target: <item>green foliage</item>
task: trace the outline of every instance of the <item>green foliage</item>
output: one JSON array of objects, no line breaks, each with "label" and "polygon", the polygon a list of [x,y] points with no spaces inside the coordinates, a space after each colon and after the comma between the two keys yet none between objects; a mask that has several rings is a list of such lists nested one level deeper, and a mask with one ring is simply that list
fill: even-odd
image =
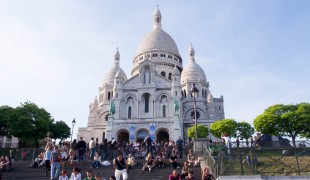
[{"label": "green foliage", "polygon": [[70,131],[71,130],[69,126],[63,121],[57,121],[56,123],[52,123],[50,126],[50,136],[51,138],[57,140],[55,139],[60,139],[61,141],[67,138],[69,138],[71,134]]},{"label": "green foliage", "polygon": [[0,136],[10,136],[8,132],[9,127],[9,123],[11,120],[11,119],[13,112],[13,108],[12,108],[8,106],[0,106]]},{"label": "green foliage", "polygon": [[248,139],[254,134],[255,130],[249,123],[245,122],[238,122],[237,124],[236,131],[237,129],[237,134],[240,138],[244,139]]},{"label": "green foliage", "polygon": [[222,134],[223,133],[227,134],[227,135],[232,137],[236,137],[237,126],[237,122],[235,120],[231,119],[223,119],[218,121],[217,121],[211,124],[210,126],[210,130],[211,134],[212,134],[216,137],[220,138]]},{"label": "green foliage", "polygon": [[15,108],[12,118],[12,119],[9,123],[9,134],[19,138],[20,140],[25,141],[30,141],[35,142],[37,147],[38,147],[38,140],[41,139],[45,138],[46,135],[49,130],[49,125],[52,120],[50,115],[44,108],[40,108],[35,104],[27,101],[27,102],[21,104],[19,107]]},{"label": "green foliage", "polygon": [[[197,127],[197,137],[200,138],[204,138],[208,137],[209,133],[209,131],[208,127],[201,124],[198,124]],[[195,128],[196,130],[195,126],[190,127],[188,130],[188,134],[187,132],[188,137],[190,137],[194,138],[195,136]]]},{"label": "green foliage", "polygon": [[254,126],[256,130],[262,132],[263,134],[278,135],[291,137],[294,145],[295,145],[295,138],[299,135],[306,137],[309,137],[309,128],[308,126],[310,122],[310,103],[301,103],[296,105],[287,105],[279,104],[271,106],[264,111],[261,115],[257,116],[254,122]]}]

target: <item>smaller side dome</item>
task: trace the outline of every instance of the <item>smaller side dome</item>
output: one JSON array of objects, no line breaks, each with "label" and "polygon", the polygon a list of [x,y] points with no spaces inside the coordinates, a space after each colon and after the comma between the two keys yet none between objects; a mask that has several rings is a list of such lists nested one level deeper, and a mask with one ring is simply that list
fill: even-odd
[{"label": "smaller side dome", "polygon": [[120,70],[120,77],[123,77],[125,81],[126,79],[127,81],[127,77],[125,73],[120,67],[120,54],[118,49],[118,47],[114,57],[114,65],[105,75],[103,81],[103,85],[107,84],[108,85],[113,85],[114,83],[114,79],[118,71],[119,72]]},{"label": "smaller side dome", "polygon": [[124,71],[120,68],[117,73],[116,72],[115,78],[122,78],[125,82],[127,79],[127,77]]},{"label": "smaller side dome", "polygon": [[189,81],[196,81],[200,80],[206,83],[207,83],[206,76],[203,70],[195,61],[195,56],[194,58],[195,53],[194,49],[191,44],[189,51],[189,60],[190,58],[189,64],[185,66],[181,74],[181,84],[182,84],[188,80]]}]

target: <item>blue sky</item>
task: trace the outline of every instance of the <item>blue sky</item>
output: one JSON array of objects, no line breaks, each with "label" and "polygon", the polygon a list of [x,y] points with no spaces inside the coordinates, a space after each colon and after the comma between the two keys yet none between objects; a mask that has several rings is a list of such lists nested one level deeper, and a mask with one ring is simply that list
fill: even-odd
[{"label": "blue sky", "polygon": [[310,101],[310,79],[310,1],[304,0],[261,0],[245,1],[241,0],[203,1],[182,1],[178,0],[166,1],[122,1],[118,0],[108,1],[55,0],[51,1],[31,0],[26,1],[8,0],[0,0],[0,105],[18,106],[22,102],[29,100],[46,109],[57,120],[64,120],[70,127],[72,119],[76,118],[75,134],[78,128],[87,126],[88,107],[98,93],[98,89],[106,72],[112,67],[115,51],[118,46],[121,57],[121,66],[130,78],[131,65],[140,41],[153,28],[153,15],[157,4],[161,11],[163,28],[175,41],[183,60],[183,67],[188,63],[188,49],[191,42],[196,52],[196,61],[204,70],[210,85],[210,89],[214,97],[224,96],[224,105],[226,118],[232,118],[238,121],[246,121],[252,123],[253,119],[268,107],[278,103],[291,104]]}]

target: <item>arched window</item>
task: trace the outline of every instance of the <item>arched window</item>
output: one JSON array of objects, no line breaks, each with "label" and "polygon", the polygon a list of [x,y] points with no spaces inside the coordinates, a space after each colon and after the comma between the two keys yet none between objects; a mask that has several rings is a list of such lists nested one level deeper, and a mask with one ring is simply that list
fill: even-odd
[{"label": "arched window", "polygon": [[128,119],[131,119],[131,106],[129,106],[128,109]]},{"label": "arched window", "polygon": [[166,117],[166,105],[163,105],[162,108],[162,113],[163,117]]},{"label": "arched window", "polygon": [[108,99],[109,101],[111,97],[111,93],[109,92],[108,92]]},{"label": "arched window", "polygon": [[162,70],[161,75],[164,77],[166,77],[166,73],[163,71]]},{"label": "arched window", "polygon": [[145,106],[144,104],[145,108],[143,109],[145,109],[144,112],[147,113],[149,112],[149,103],[150,95],[149,94],[145,94],[143,95]]},{"label": "arched window", "polygon": [[184,90],[184,96],[186,99],[186,90]]},{"label": "arched window", "polygon": [[201,93],[202,91],[202,97],[204,97],[204,89],[202,89]]},{"label": "arched window", "polygon": [[181,93],[182,97],[184,97],[183,92],[182,90]]},{"label": "arched window", "polygon": [[170,81],[171,79],[172,73],[169,73],[168,78]]}]

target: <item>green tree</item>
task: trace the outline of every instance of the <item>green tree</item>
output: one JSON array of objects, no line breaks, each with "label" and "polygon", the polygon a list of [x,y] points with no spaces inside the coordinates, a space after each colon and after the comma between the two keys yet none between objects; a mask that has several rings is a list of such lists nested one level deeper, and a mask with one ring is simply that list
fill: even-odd
[{"label": "green tree", "polygon": [[11,120],[14,109],[8,106],[0,106],[0,136],[10,136],[8,132],[9,127],[9,123]]},{"label": "green tree", "polygon": [[15,108],[12,118],[12,121],[10,121],[9,126],[9,134],[10,134],[16,137],[25,142],[30,142],[28,141],[35,143],[37,148],[39,146],[38,141],[39,140],[45,138],[46,135],[49,130],[49,125],[52,120],[50,115],[44,108],[40,108],[35,104],[31,102],[27,101],[27,102],[21,104],[19,107]]},{"label": "green tree", "polygon": [[210,130],[211,134],[212,134],[216,137],[220,138],[222,134],[223,133],[227,134],[227,135],[232,137],[236,137],[236,133],[237,129],[236,130],[237,124],[237,122],[235,120],[231,119],[224,119],[217,121],[211,124],[210,126]]},{"label": "green tree", "polygon": [[50,137],[56,141],[56,139],[60,139],[60,141],[64,141],[62,140],[69,138],[71,134],[70,131],[71,130],[69,126],[63,121],[62,120],[51,124],[50,127]]},{"label": "green tree", "polygon": [[310,104],[308,103],[302,103],[298,104],[297,114],[300,114],[300,121],[304,122],[308,125],[305,125],[303,130],[301,132],[300,136],[306,138],[310,139],[310,125],[309,127],[310,121]]},{"label": "green tree", "polygon": [[309,135],[308,126],[310,122],[309,116],[310,112],[308,103],[302,103],[295,105],[287,105],[279,104],[271,106],[264,111],[261,115],[257,116],[254,122],[254,126],[256,130],[266,134],[278,136],[278,135],[291,137],[295,147],[295,140],[298,135],[306,136]]},{"label": "green tree", "polygon": [[[209,131],[208,127],[201,124],[198,124],[197,127],[197,137],[200,138],[204,138],[208,137],[209,133]],[[189,128],[187,133],[188,137],[196,138],[195,137],[195,128],[196,130],[195,126],[193,126]]]},{"label": "green tree", "polygon": [[237,129],[237,134],[240,138],[244,139],[248,139],[254,134],[255,130],[249,123],[245,122],[238,122],[237,124],[236,131]]}]

